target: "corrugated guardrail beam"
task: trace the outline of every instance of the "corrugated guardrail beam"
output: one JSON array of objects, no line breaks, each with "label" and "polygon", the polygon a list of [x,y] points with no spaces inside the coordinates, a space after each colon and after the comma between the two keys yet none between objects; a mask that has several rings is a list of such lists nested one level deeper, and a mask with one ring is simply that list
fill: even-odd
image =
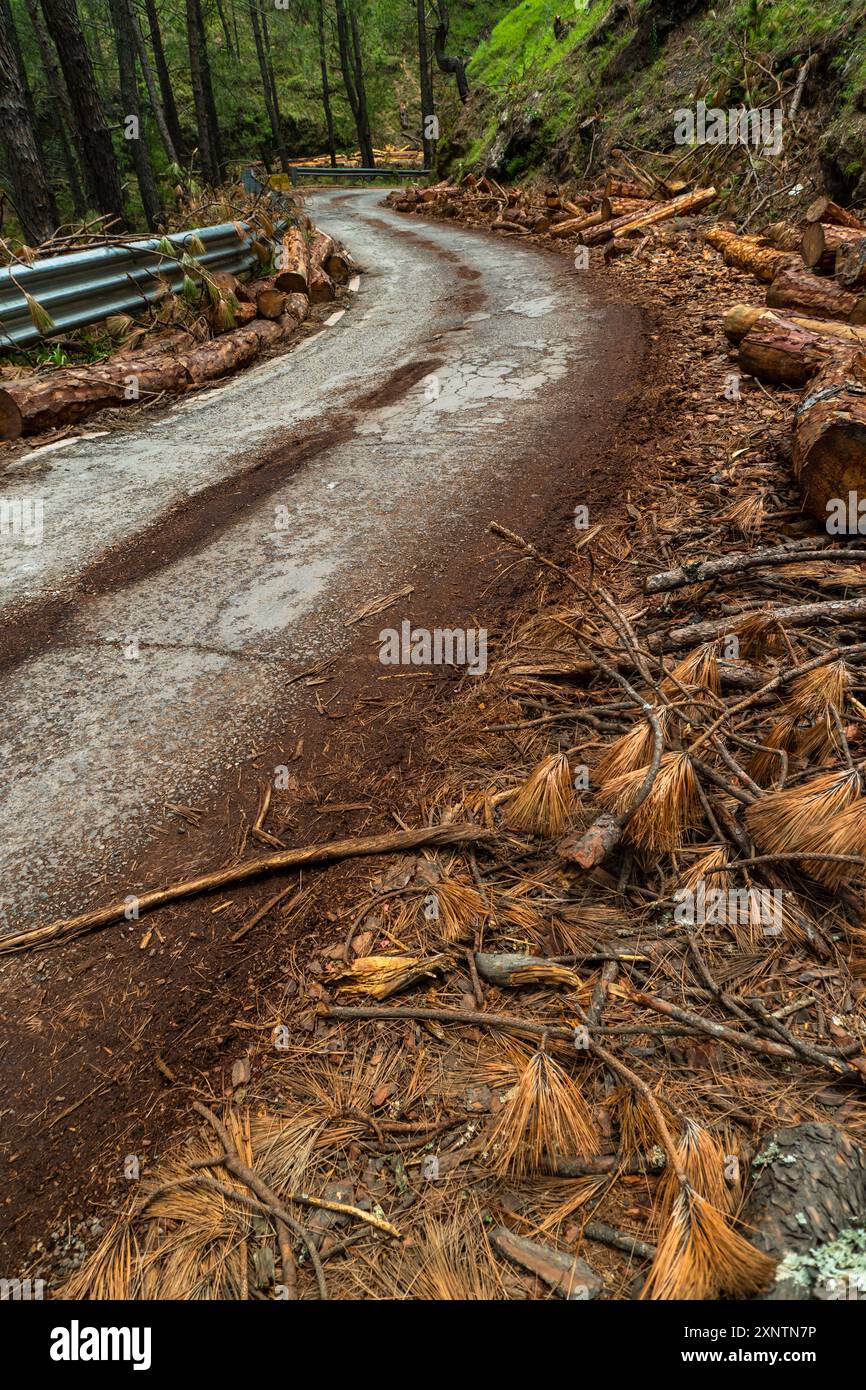
[{"label": "corrugated guardrail beam", "polygon": [[22,290],[26,290],[50,315],[55,326],[51,333],[75,330],[116,313],[137,313],[160,295],[159,276],[168,282],[175,293],[182,288],[184,272],[179,263],[191,238],[199,238],[206,249],[194,258],[205,270],[239,273],[253,268],[258,262],[251,245],[253,231],[244,223],[227,223],[171,235],[167,239],[178,248],[178,261],[159,252],[159,239],[149,239],[43,259],[31,265],[0,269],[0,350],[30,346],[45,337],[33,323]]},{"label": "corrugated guardrail beam", "polygon": [[431,172],[428,168],[418,167],[401,167],[384,165],[376,167],[338,166],[290,166],[289,170],[292,186],[296,185],[299,178],[319,177],[358,178],[366,179],[388,177],[404,178],[409,177],[413,178],[427,176]]}]

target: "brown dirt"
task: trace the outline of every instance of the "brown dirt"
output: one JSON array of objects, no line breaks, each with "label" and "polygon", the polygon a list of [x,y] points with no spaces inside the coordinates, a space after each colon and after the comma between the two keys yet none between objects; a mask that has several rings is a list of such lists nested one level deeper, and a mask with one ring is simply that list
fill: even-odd
[{"label": "brown dirt", "polygon": [[[344,914],[378,864],[339,866],[305,876],[313,894],[300,921],[283,920],[279,907],[234,947],[229,936],[292,877],[276,876],[242,889],[178,905],[123,928],[110,928],[56,950],[2,960],[0,972],[4,1014],[0,1086],[15,1102],[5,1116],[2,1146],[5,1184],[0,1235],[6,1268],[30,1265],[55,1276],[94,1239],[90,1221],[104,1219],[124,1197],[123,1156],[134,1152],[152,1162],[189,1115],[190,1093],[220,1093],[225,1073],[248,1042],[243,1020],[255,1017],[258,997],[285,978],[287,960],[296,952],[310,953],[344,929]],[[371,662],[369,638],[359,634],[333,671],[307,679],[311,698],[307,718],[251,752],[243,768],[227,770],[224,794],[189,817],[167,812],[154,847],[144,850],[135,866],[139,881],[156,883],[214,867],[257,847],[249,837],[265,769],[286,761],[299,783],[284,799],[277,794],[269,824],[291,846],[387,828],[429,772],[426,732],[449,707],[456,682],[446,673],[387,677]],[[618,398],[582,402],[583,432],[578,440],[566,420],[545,440],[549,485],[544,498],[530,497],[538,481],[528,476],[497,519],[520,527],[551,552],[567,553],[576,482],[597,518],[619,514],[624,486],[643,458],[647,431],[644,395],[662,355],[651,318],[641,346],[641,377]],[[320,435],[283,441],[250,464],[229,490],[209,489],[181,506],[132,552],[105,556],[60,604],[24,613],[4,636],[3,662],[15,662],[57,637],[63,618],[91,597],[117,587],[207,540],[237,512],[238,493],[249,503],[339,436],[340,424]],[[410,620],[428,627],[455,624],[486,589],[503,631],[528,587],[526,576],[486,533],[479,516],[477,549],[450,564],[446,577],[417,584]],[[619,380],[633,314],[626,306],[607,340],[608,380]],[[435,366],[428,360],[411,366],[370,397],[370,408],[385,403]],[[169,1087],[159,1064],[163,1061],[184,1085]]]}]

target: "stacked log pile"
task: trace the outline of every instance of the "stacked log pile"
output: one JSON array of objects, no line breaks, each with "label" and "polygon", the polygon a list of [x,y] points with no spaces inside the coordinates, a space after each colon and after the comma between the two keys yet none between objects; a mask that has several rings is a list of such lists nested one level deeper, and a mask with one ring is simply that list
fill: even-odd
[{"label": "stacked log pile", "polygon": [[[734,305],[723,322],[741,371],[765,383],[807,391],[797,413],[794,447],[795,468],[810,512],[825,523],[829,503],[850,491],[866,494],[866,402],[862,374],[866,341],[866,220],[824,196],[808,206],[799,224],[783,220],[747,236],[719,223],[700,229],[705,243],[721,254],[726,264],[767,285],[765,306]],[[679,221],[709,209],[716,196],[714,188],[689,190],[657,182],[635,170],[634,180],[612,174],[603,185],[566,196],[559,188],[542,192],[502,186],[492,178],[469,175],[458,184],[443,182],[429,188],[412,187],[391,193],[386,201],[397,210],[460,219],[510,237],[536,237],[563,247],[602,246],[605,261],[641,248],[667,222],[680,229],[690,224]]]},{"label": "stacked log pile", "polygon": [[[728,262],[769,283],[765,308],[736,304],[723,319],[728,340],[736,346],[740,369],[764,382],[806,389],[796,412],[793,451],[794,468],[807,510],[823,524],[849,493],[866,494],[866,221],[822,196],[808,208],[801,229],[775,228],[771,237],[742,237],[718,227],[709,230],[704,237]],[[791,232],[799,233],[799,254],[769,246],[768,241],[791,243]]]},{"label": "stacked log pile", "polygon": [[485,224],[493,231],[514,235],[549,235],[555,239],[570,238],[590,247],[641,235],[646,227],[703,210],[716,199],[715,188],[686,190],[673,195],[669,189],[649,182],[643,184],[611,176],[603,185],[588,192],[566,197],[557,189],[540,196],[517,187],[505,188],[489,177],[479,177],[469,174],[457,185],[445,181],[428,188],[414,186],[388,194],[387,203],[398,211],[420,212]]},{"label": "stacked log pile", "polygon": [[[275,273],[243,280],[228,272],[204,275],[200,321],[187,330],[174,330],[134,349],[118,352],[98,364],[69,367],[4,381],[0,393],[0,440],[8,441],[74,424],[102,409],[148,403],[204,385],[250,365],[263,351],[288,342],[310,314],[311,307],[332,302],[351,276],[352,262],[345,250],[302,215],[286,234],[278,248],[264,247],[263,261],[277,261]],[[201,332],[214,334],[202,342]]]}]

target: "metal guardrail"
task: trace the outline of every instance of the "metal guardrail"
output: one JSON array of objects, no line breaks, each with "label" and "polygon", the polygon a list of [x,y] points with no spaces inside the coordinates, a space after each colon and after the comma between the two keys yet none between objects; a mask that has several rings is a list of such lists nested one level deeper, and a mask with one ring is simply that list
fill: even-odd
[{"label": "metal guardrail", "polygon": [[374,168],[360,168],[356,166],[290,166],[289,170],[292,186],[296,186],[300,177],[351,178],[409,177],[416,178],[430,175],[431,169],[424,167],[403,167],[382,165]]},{"label": "metal guardrail", "polygon": [[[47,258],[31,265],[0,269],[0,349],[30,346],[53,334],[82,327],[113,314],[139,311],[160,294],[159,276],[169,283],[173,292],[181,291],[184,271],[178,262],[160,252],[157,238]],[[194,259],[207,270],[239,273],[253,268],[259,262],[251,246],[252,233],[245,223],[227,223],[171,235],[167,239],[178,248],[178,259],[186,252],[190,238],[198,237],[206,249]],[[33,324],[22,290],[26,290],[50,315],[55,327],[46,336]]]}]

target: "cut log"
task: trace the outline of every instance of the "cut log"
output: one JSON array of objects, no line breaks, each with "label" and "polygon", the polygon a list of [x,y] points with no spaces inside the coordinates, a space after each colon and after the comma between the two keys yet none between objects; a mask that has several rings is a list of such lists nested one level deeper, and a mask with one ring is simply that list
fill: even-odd
[{"label": "cut log", "polygon": [[814,319],[792,314],[779,315],[769,308],[739,304],[732,307],[723,317],[723,328],[730,342],[737,343],[752,329],[758,325],[768,326],[784,324],[841,340],[855,350],[866,348],[866,328],[852,325],[834,320]]},{"label": "cut log", "polygon": [[324,259],[322,263],[322,268],[337,285],[343,285],[347,283],[353,270],[353,265],[350,257],[340,248],[335,245],[333,249]]},{"label": "cut log", "polygon": [[606,196],[601,200],[600,209],[603,215],[602,221],[606,221],[625,216],[629,214],[637,215],[657,205],[652,200],[644,198],[640,199]]},{"label": "cut log", "polygon": [[798,253],[802,234],[801,228],[788,223],[779,221],[764,228],[760,234],[760,241],[779,250]]},{"label": "cut log", "polygon": [[849,290],[866,288],[866,235],[837,248],[834,266],[835,275],[840,284]]},{"label": "cut log", "polygon": [[21,410],[13,395],[8,390],[0,388],[0,440],[11,441],[20,437],[23,431],[23,418]]},{"label": "cut log", "polygon": [[863,1271],[850,1268],[862,1262],[851,1243],[851,1233],[862,1229],[866,1218],[866,1150],[839,1127],[810,1121],[765,1135],[751,1164],[752,1187],[741,1216],[754,1247],[779,1260],[774,1286],[761,1297],[766,1300],[863,1299]]},{"label": "cut log", "polygon": [[693,191],[668,201],[654,204],[648,209],[637,214],[630,213],[582,233],[581,238],[586,245],[601,244],[613,237],[619,237],[653,224],[688,213],[696,213],[711,203],[717,196],[715,188],[706,188]]},{"label": "cut log", "polygon": [[604,216],[602,208],[590,213],[585,213],[558,223],[551,228],[551,236],[557,238],[575,235],[589,228],[595,227],[602,223]]},{"label": "cut log", "polygon": [[303,322],[309,317],[309,301],[306,295],[296,293],[287,295],[284,308],[284,315],[291,316],[298,325]]},{"label": "cut log", "polygon": [[275,278],[276,288],[291,293],[307,293],[309,273],[309,250],[306,238],[299,228],[292,226],[283,238],[279,261],[280,269]]},{"label": "cut log", "polygon": [[631,181],[614,178],[609,178],[606,182],[601,196],[608,196],[614,198],[629,198],[643,200],[649,199],[649,192],[647,187]]},{"label": "cut log", "polygon": [[794,269],[784,269],[776,276],[767,292],[767,305],[772,308],[793,310],[815,319],[836,319],[842,321],[852,321],[852,317],[866,307],[866,297],[856,295],[842,288],[833,281]]},{"label": "cut log", "polygon": [[744,237],[720,227],[712,227],[703,234],[705,242],[721,253],[725,264],[746,271],[762,281],[771,282],[782,269],[802,266],[799,255],[767,246],[758,237]]},{"label": "cut log", "polygon": [[246,326],[256,318],[257,312],[256,305],[239,301],[232,312],[236,327]]},{"label": "cut log", "polygon": [[804,387],[814,374],[831,360],[851,357],[851,346],[838,338],[801,328],[785,320],[770,321],[768,316],[755,324],[740,342],[738,360],[741,371],[767,383]]},{"label": "cut log", "polygon": [[210,278],[217,287],[225,294],[232,293],[238,298],[242,298],[239,292],[242,287],[236,275],[231,272],[225,271],[215,271],[209,272]]},{"label": "cut log", "polygon": [[834,226],[822,223],[812,223],[805,227],[801,242],[801,252],[805,265],[819,273],[830,273],[834,271],[837,253],[841,247],[862,239],[863,232],[854,228]]},{"label": "cut log", "polygon": [[311,304],[331,302],[337,297],[333,281],[325,268],[325,264],[335,253],[335,245],[332,238],[324,233],[318,232],[311,242],[309,249],[309,268],[308,293]]},{"label": "cut log", "polygon": [[251,326],[229,332],[183,356],[181,360],[194,384],[216,379],[247,365],[255,359],[259,350],[259,336]]},{"label": "cut log", "polygon": [[793,455],[794,471],[802,490],[807,510],[826,526],[830,515],[828,504],[841,500],[845,509],[845,534],[848,530],[847,509],[849,493],[866,497],[866,357],[858,353],[848,359],[829,363],[814,377],[796,412]]},{"label": "cut log", "polygon": [[821,196],[811,203],[805,214],[805,220],[807,224],[822,223],[857,229],[866,234],[866,226],[861,219],[851,212],[843,208],[826,196]]},{"label": "cut log", "polygon": [[280,289],[267,287],[259,291],[256,297],[254,309],[255,315],[261,318],[272,320],[278,320],[284,312],[288,293]]},{"label": "cut log", "polygon": [[264,277],[258,277],[245,282],[237,282],[235,293],[239,301],[256,305],[259,293],[266,290],[273,290],[275,286],[275,275]]},{"label": "cut log", "polygon": [[106,408],[140,403],[166,392],[174,394],[185,390],[189,382],[184,356],[163,354],[127,358],[120,362],[90,368],[61,370],[20,384],[10,383],[0,394],[0,418],[8,418],[12,432],[1,436],[7,439],[46,431],[70,424]]},{"label": "cut log", "polygon": [[263,318],[257,318],[248,326],[256,334],[260,350],[274,345],[284,340],[294,332],[297,326],[295,320],[290,316],[285,315],[279,321]]}]

